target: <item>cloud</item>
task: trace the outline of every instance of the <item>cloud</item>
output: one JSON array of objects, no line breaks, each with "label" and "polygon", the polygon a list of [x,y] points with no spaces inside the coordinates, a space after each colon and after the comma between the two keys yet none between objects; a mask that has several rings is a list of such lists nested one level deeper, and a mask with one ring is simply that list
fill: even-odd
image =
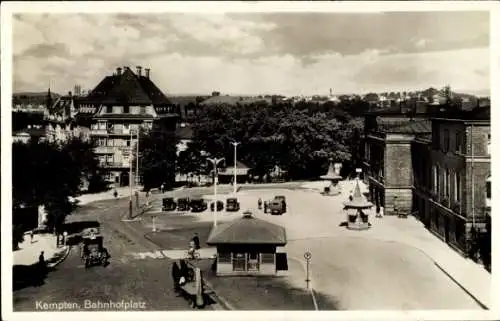
[{"label": "cloud", "polygon": [[170,93],[207,93],[216,90],[226,93],[249,93],[280,92],[286,94],[327,93],[331,87],[336,93],[392,89],[404,87],[409,89],[449,84],[453,87],[480,89],[489,87],[489,47],[488,15],[480,12],[459,12],[453,13],[321,14],[152,14],[85,14],[17,15],[14,20],[14,90],[45,90],[49,82],[55,91],[66,92],[77,83],[90,90],[105,76],[113,73],[116,67],[141,65],[151,68],[151,75],[160,88]]}]

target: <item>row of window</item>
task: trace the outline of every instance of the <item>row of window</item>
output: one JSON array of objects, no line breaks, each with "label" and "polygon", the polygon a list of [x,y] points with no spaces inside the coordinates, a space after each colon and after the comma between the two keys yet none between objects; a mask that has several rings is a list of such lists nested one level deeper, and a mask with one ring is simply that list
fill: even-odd
[{"label": "row of window", "polygon": [[[462,153],[463,151],[463,145],[464,141],[463,136],[464,136],[464,132],[458,131],[455,134],[455,146],[453,147],[453,151],[458,153]],[[451,150],[450,141],[451,141],[450,136],[450,130],[448,129],[444,129],[443,134],[444,132],[443,143],[441,146],[441,150],[445,153],[446,153]]]},{"label": "row of window", "polygon": [[238,272],[255,271],[259,271],[261,264],[275,264],[275,258],[273,253],[265,253],[251,252],[245,253],[234,252],[230,253],[218,253],[218,262],[221,263],[232,264],[232,270]]},{"label": "row of window", "polygon": [[112,155],[101,155],[98,157],[100,165],[107,165],[119,163],[123,164],[127,164],[130,160],[129,156],[128,155],[124,155],[121,157],[115,157]]},{"label": "row of window", "polygon": [[[434,149],[441,149],[445,153],[449,152],[447,151],[453,151],[457,153],[464,153],[463,147],[465,142],[464,132],[458,131],[455,133],[455,145],[452,150],[450,144],[451,139],[450,138],[450,129],[443,129],[443,140],[442,144],[440,144],[438,135],[434,140]],[[487,134],[487,154],[490,155],[491,141],[491,134]]]},{"label": "row of window", "polygon": [[104,146],[113,147],[130,147],[130,139],[115,139],[103,137],[97,137],[99,138],[95,138],[95,142],[96,146],[101,147],[106,147]]},{"label": "row of window", "polygon": [[[433,165],[433,192],[439,197],[443,195],[450,201],[452,196],[454,201],[460,202],[461,198],[462,188],[461,176],[459,172],[452,172],[447,168],[442,171],[439,165]],[[453,194],[451,195],[451,190],[452,185],[450,180],[453,179]],[[441,190],[441,184],[444,188],[444,190]]]},{"label": "row of window", "polygon": [[[139,129],[141,126],[140,124],[117,123],[116,124],[112,123],[110,123],[106,122],[108,121],[98,121],[97,123],[91,124],[91,129],[94,130],[101,130],[122,131],[127,131],[131,130],[135,131]],[[152,121],[145,121],[142,125],[143,128],[151,129],[153,124],[152,125]]]}]

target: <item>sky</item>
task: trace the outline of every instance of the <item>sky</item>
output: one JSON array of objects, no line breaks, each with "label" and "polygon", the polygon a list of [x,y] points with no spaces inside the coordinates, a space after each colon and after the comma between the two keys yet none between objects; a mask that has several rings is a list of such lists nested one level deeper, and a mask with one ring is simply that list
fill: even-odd
[{"label": "sky", "polygon": [[275,94],[292,95],[329,94],[330,88],[334,94],[415,90],[450,85],[452,90],[471,92],[489,90],[489,12],[456,12],[325,13],[235,13],[217,14],[171,13],[147,14],[16,14],[13,21],[13,92],[30,91],[46,91],[49,84],[53,92],[66,93],[77,83],[87,90],[93,89],[105,76],[110,75],[120,66],[151,68],[152,79],[166,95],[191,94],[210,94],[213,90],[226,94]]}]

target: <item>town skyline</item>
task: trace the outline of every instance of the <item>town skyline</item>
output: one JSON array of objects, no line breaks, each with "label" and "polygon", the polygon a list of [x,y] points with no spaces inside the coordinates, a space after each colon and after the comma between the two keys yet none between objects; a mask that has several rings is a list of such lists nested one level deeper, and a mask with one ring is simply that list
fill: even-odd
[{"label": "town skyline", "polygon": [[[489,12],[393,12],[361,14],[334,13],[204,14],[112,14],[16,15],[13,20],[14,92],[51,90],[64,94],[77,84],[90,91],[97,81],[107,75],[112,75],[117,67],[129,66],[133,71],[138,64],[151,69],[151,77],[167,95],[210,94],[213,90],[230,95],[249,95],[280,94],[288,96],[303,95],[328,95],[331,88],[334,95],[357,93],[422,90],[429,87],[440,88],[449,85],[458,92],[475,93],[489,91]],[[100,32],[103,28],[111,31],[106,36]]]}]

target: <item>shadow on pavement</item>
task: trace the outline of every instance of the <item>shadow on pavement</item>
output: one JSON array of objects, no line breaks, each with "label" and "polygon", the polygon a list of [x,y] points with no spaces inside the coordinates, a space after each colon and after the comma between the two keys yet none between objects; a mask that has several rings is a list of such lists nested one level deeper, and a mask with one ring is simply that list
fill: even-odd
[{"label": "shadow on pavement", "polygon": [[[55,271],[55,268],[43,267],[38,263],[30,265],[13,265],[13,291],[17,291],[23,289],[27,287],[37,287],[41,286],[45,284],[45,280],[49,272]],[[46,263],[52,263],[52,261],[55,261],[59,258],[54,258]]]}]

